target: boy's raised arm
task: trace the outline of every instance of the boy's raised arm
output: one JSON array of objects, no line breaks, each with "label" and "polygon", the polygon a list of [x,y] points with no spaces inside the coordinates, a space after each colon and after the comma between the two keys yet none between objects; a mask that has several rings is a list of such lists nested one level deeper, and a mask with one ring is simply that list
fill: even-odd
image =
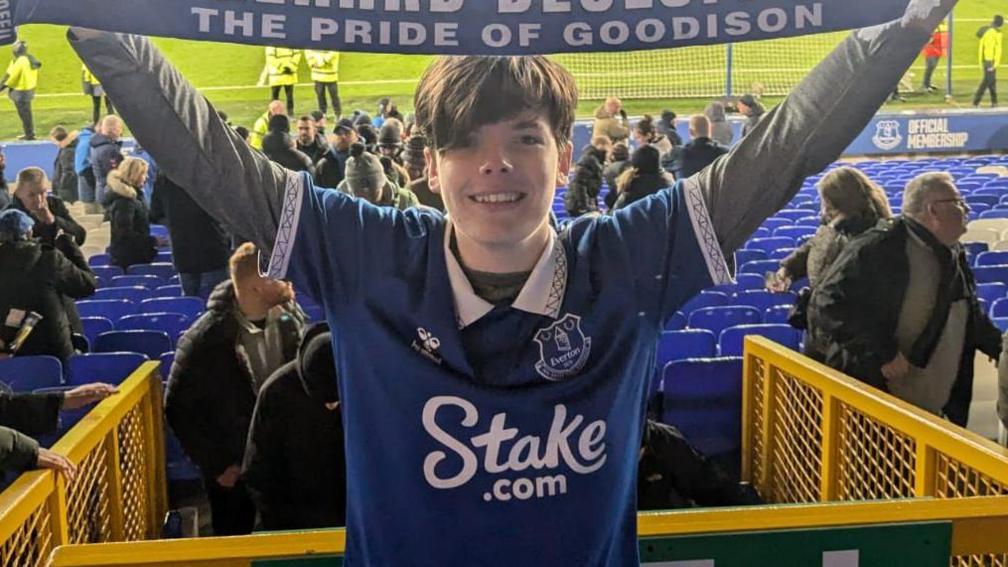
[{"label": "boy's raised arm", "polygon": [[819,172],[838,157],[866,125],[892,92],[936,27],[952,8],[956,0],[912,0],[903,17],[883,25],[855,31],[806,76],[784,101],[764,117],[757,126],[727,154],[685,182],[702,191],[722,250],[729,257],[765,219],[788,203],[808,176]]},{"label": "boy's raised arm", "polygon": [[163,56],[147,38],[71,27],[67,38],[85,64],[100,81],[139,144],[147,150],[161,169],[231,233],[249,239],[266,252],[271,251],[277,231],[285,188],[290,183],[297,183],[299,178],[250,148],[219,116],[212,106]]}]

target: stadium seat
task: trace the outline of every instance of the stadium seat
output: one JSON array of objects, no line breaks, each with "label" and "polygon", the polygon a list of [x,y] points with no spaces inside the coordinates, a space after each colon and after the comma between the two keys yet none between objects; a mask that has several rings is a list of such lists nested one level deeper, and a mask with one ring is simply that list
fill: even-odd
[{"label": "stadium seat", "polygon": [[0,380],[16,392],[30,392],[36,389],[60,386],[63,382],[63,367],[59,358],[52,356],[20,356],[0,360]]},{"label": "stadium seat", "polygon": [[783,209],[774,214],[772,218],[781,218],[788,219],[792,221],[802,218],[809,215],[809,211],[804,209]]},{"label": "stadium seat", "polygon": [[767,273],[774,273],[780,268],[779,261],[771,260],[762,260],[760,261],[751,261],[739,267],[738,271],[740,274],[744,273],[755,274],[762,277]]},{"label": "stadium seat", "polygon": [[974,266],[1008,265],[1008,251],[986,251],[977,255],[974,260]]},{"label": "stadium seat", "polygon": [[89,299],[75,302],[78,312],[81,317],[104,317],[112,321],[115,321],[124,316],[136,313],[136,304],[127,300],[114,300],[116,299],[102,300]]},{"label": "stadium seat", "polygon": [[155,224],[150,224],[150,235],[157,238],[167,238],[169,235],[167,227],[163,225]]},{"label": "stadium seat", "polygon": [[789,247],[785,248],[780,248],[773,251],[769,254],[767,259],[772,260],[782,261],[789,256],[795,251],[796,247]]},{"label": "stadium seat", "polygon": [[756,335],[765,337],[793,350],[799,350],[800,336],[798,331],[789,325],[785,324],[756,324],[752,325],[741,325],[727,328],[720,334],[719,343],[719,356],[743,356],[744,336]]},{"label": "stadium seat", "polygon": [[793,306],[789,305],[775,305],[764,310],[762,324],[788,324],[788,320]]},{"label": "stadium seat", "polygon": [[990,248],[988,243],[984,242],[962,242],[962,246],[965,250],[968,257],[973,258],[977,257],[980,253],[988,251]]},{"label": "stadium seat", "polygon": [[661,335],[657,348],[656,367],[660,372],[669,361],[693,358],[707,358],[715,356],[717,340],[712,332],[702,329],[687,329],[675,331],[664,331]]},{"label": "stadium seat", "polygon": [[1001,298],[994,301],[990,304],[989,317],[996,318],[1008,317],[1008,298]]},{"label": "stadium seat", "polygon": [[181,285],[165,285],[155,288],[151,298],[172,297],[183,297],[183,290]]},{"label": "stadium seat", "polygon": [[95,382],[104,382],[114,384],[119,384],[133,372],[137,367],[149,358],[145,355],[135,352],[101,352],[75,355],[68,360],[68,384],[79,385]]},{"label": "stadium seat", "polygon": [[94,344],[99,334],[109,331],[114,330],[114,326],[113,322],[110,318],[98,316],[81,317],[84,334],[90,344]]},{"label": "stadium seat", "polygon": [[174,265],[170,263],[152,263],[150,264],[142,264],[132,265],[127,268],[127,274],[134,275],[153,275],[158,277],[167,283],[167,280],[176,274]]},{"label": "stadium seat", "polygon": [[1000,266],[980,266],[973,268],[975,279],[977,283],[991,283],[995,282],[1004,283],[1008,283],[1008,266]]},{"label": "stadium seat", "polygon": [[793,305],[797,299],[796,295],[790,292],[780,293],[775,293],[765,290],[748,290],[738,294],[734,300],[735,305],[743,305],[755,307],[762,313],[769,308],[780,305]]},{"label": "stadium seat", "polygon": [[988,210],[980,213],[978,217],[980,219],[1008,219],[1008,209],[999,209],[995,208],[995,209]]},{"label": "stadium seat", "polygon": [[[776,229],[787,226],[793,226],[793,222],[791,219],[777,218],[772,218],[772,217],[764,220],[760,227],[767,229],[771,235]],[[752,238],[756,238],[755,234]]]},{"label": "stadium seat", "polygon": [[762,318],[762,311],[748,306],[728,306],[724,307],[711,307],[698,310],[688,316],[688,329],[703,329],[710,330],[717,337],[724,329],[734,326],[746,324],[759,324]]},{"label": "stadium seat", "polygon": [[95,266],[91,268],[93,273],[104,280],[110,282],[114,277],[123,275],[123,270],[117,266]]},{"label": "stadium seat", "polygon": [[88,258],[88,265],[92,267],[100,267],[111,266],[111,255],[103,253],[101,254],[96,254]]},{"label": "stadium seat", "polygon": [[748,262],[754,261],[767,260],[767,252],[759,249],[741,249],[734,252],[736,266],[741,266]]},{"label": "stadium seat", "polygon": [[162,285],[162,280],[156,276],[144,275],[124,275],[113,277],[110,283],[112,287],[143,287],[149,290],[152,290]]},{"label": "stadium seat", "polygon": [[164,331],[174,342],[191,324],[192,320],[189,316],[179,313],[161,312],[159,313],[145,313],[127,316],[120,319],[116,322],[116,330],[147,330]]},{"label": "stadium seat", "polygon": [[704,290],[699,293],[685,303],[679,310],[684,313],[687,317],[693,312],[699,309],[718,306],[723,306],[729,304],[729,296],[723,293]]},{"label": "stadium seat", "polygon": [[992,322],[997,326],[1002,333],[1008,332],[1008,317],[991,317]]},{"label": "stadium seat", "polygon": [[150,290],[144,287],[138,286],[124,286],[122,287],[109,287],[96,290],[95,294],[91,296],[91,300],[126,300],[135,303],[139,303],[150,296]]},{"label": "stadium seat", "polygon": [[712,358],[672,361],[664,367],[660,390],[663,398],[662,421],[676,426],[697,449],[706,455],[712,457],[731,455],[739,450],[741,441],[742,358]]},{"label": "stadium seat", "polygon": [[982,283],[976,285],[977,294],[978,298],[983,299],[989,303],[993,303],[999,299],[1006,297],[1008,294],[1008,285],[1000,282],[993,282],[991,283]]},{"label": "stadium seat", "polygon": [[158,252],[154,260],[155,263],[172,263],[173,259],[172,252],[169,250]]},{"label": "stadium seat", "polygon": [[194,321],[200,316],[204,310],[204,303],[200,298],[192,297],[158,297],[145,300],[139,304],[139,313],[159,313],[163,312],[178,313],[184,314]]},{"label": "stadium seat", "polygon": [[167,381],[170,371],[170,370],[175,358],[175,351],[164,352],[159,358],[160,366],[160,371],[163,381]]},{"label": "stadium seat", "polygon": [[758,289],[765,289],[765,273],[739,273],[736,277],[736,285],[737,293],[747,290]]},{"label": "stadium seat", "polygon": [[790,238],[796,241],[799,237],[815,235],[817,227],[801,226],[788,226],[779,228],[774,231],[774,237],[781,237]]},{"label": "stadium seat", "polygon": [[746,245],[746,249],[751,249],[762,250],[769,255],[772,251],[782,248],[789,248],[794,247],[794,241],[792,238],[778,237],[771,237],[769,238],[759,238],[750,240]]},{"label": "stadium seat", "polygon": [[684,313],[677,311],[666,322],[664,328],[667,331],[679,330],[686,327],[687,319]]},{"label": "stadium seat", "polygon": [[138,330],[129,330],[127,331],[114,331],[103,333],[99,335],[94,346],[94,352],[130,352],[141,353],[150,358],[156,358],[173,348],[173,341],[164,331]]}]

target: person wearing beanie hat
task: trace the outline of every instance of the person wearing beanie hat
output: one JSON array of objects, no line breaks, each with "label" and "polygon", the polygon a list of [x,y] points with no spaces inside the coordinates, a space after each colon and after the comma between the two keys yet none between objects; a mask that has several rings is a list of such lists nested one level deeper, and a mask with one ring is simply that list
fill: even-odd
[{"label": "person wearing beanie hat", "polygon": [[337,190],[366,200],[374,205],[385,206],[392,206],[402,210],[418,204],[415,198],[405,190],[401,190],[390,180],[386,174],[379,157],[367,151],[361,143],[355,143],[350,150],[350,157],[346,163],[344,180],[338,185]]},{"label": "person wearing beanie hat", "polygon": [[27,214],[17,209],[9,209],[0,213],[0,242],[12,242],[30,239],[35,220]]},{"label": "person wearing beanie hat", "polygon": [[358,134],[366,148],[369,152],[375,153],[378,139],[378,136],[376,131],[372,125],[368,123],[361,123],[356,125],[356,129]]},{"label": "person wearing beanie hat", "polygon": [[333,135],[329,137],[329,151],[316,165],[316,183],[322,187],[336,188],[343,181],[346,163],[350,156],[350,147],[357,142],[359,137],[351,119],[344,118],[335,123]]},{"label": "person wearing beanie hat", "polygon": [[286,115],[277,115],[270,118],[269,123],[269,130],[262,140],[262,150],[269,159],[292,171],[303,171],[314,175],[314,165],[311,158],[303,152],[297,149],[297,142],[290,134],[290,121]]},{"label": "person wearing beanie hat", "polygon": [[342,527],[345,523],[346,481],[340,402],[331,335],[327,324],[320,323],[307,328],[296,358],[277,369],[263,385],[258,396],[252,418],[241,474],[267,531]]},{"label": "person wearing beanie hat", "polygon": [[382,156],[386,156],[398,163],[403,164],[400,155],[403,149],[402,136],[402,123],[398,120],[394,118],[388,118],[381,127],[378,134],[377,143],[378,150]]},{"label": "person wearing beanie hat", "polygon": [[683,145],[683,141],[676,128],[676,122],[677,116],[675,112],[668,109],[661,111],[660,120],[655,124],[656,132],[660,135],[665,136],[670,142],[673,147],[678,147]]},{"label": "person wearing beanie hat", "polygon": [[630,160],[631,166],[618,177],[616,182],[617,198],[611,209],[616,210],[623,208],[660,190],[674,185],[675,181],[672,175],[665,171],[660,164],[660,156],[658,151],[654,146],[646,145],[635,150]]}]

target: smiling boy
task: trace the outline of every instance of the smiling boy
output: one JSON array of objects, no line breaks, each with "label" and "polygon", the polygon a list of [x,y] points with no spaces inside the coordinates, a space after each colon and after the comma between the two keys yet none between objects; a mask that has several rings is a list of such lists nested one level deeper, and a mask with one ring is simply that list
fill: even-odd
[{"label": "smiling boy", "polygon": [[565,184],[571,158],[570,133],[577,98],[573,78],[561,66],[543,57],[498,58],[458,57],[437,59],[421,79],[415,100],[417,124],[429,137],[428,163],[430,186],[444,198],[447,217],[427,210],[395,211],[314,186],[309,176],[283,170],[246,146],[145,38],[72,30],[72,45],[108,89],[133,132],[163,168],[229,229],[272,251],[267,272],[322,302],[332,329],[347,442],[347,562],[353,565],[627,565],[637,563],[635,477],[647,389],[664,320],[702,287],[731,281],[724,259],[768,216],[786,204],[805,180],[837,157],[882,103],[954,1],[913,0],[903,20],[852,34],[730,153],[699,174],[607,217],[580,219],[560,235],[547,222],[556,187]]}]

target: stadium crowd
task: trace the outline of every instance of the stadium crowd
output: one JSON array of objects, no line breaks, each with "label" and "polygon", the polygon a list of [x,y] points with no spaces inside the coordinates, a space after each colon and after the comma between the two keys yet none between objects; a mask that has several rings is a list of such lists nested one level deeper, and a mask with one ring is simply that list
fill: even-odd
[{"label": "stadium crowd", "polygon": [[[652,376],[654,334],[694,292],[729,280],[726,262],[762,221],[790,200],[805,179],[830,163],[886,98],[952,3],[947,1],[871,39],[854,34],[780,106],[768,111],[753,94],[736,101],[745,119],[741,140],[733,140],[722,100],[688,120],[688,142],[676,133],[677,115],[668,109],[631,122],[618,97],[605,99],[595,113],[591,143],[575,158],[569,140],[576,90],[565,70],[543,58],[436,60],[417,89],[415,114],[404,115],[385,98],[374,117],[359,109],[343,117],[332,59],[324,52],[306,53],[316,84],[318,111],[294,116],[293,83],[301,52],[270,47],[267,68],[273,99],[251,129],[234,127],[183,81],[173,100],[149,96],[163,88],[156,75],[108,73],[114,64],[176,73],[143,38],[72,31],[71,41],[85,61],[96,114],[103,96],[124,117],[110,114],[78,132],[57,126],[49,135],[59,147],[52,181],[36,166],[20,171],[0,220],[0,337],[7,356],[48,354],[66,360],[79,350],[73,335],[84,334],[74,301],[95,294],[97,277],[81,252],[87,233],[64,204],[82,200],[109,222],[111,264],[124,268],[149,263],[168,242],[184,294],[206,298],[206,309],[179,338],[167,379],[166,416],[172,431],[202,476],[215,534],[351,525],[351,538],[375,538],[374,550],[358,542],[351,552],[377,560],[405,536],[370,500],[377,485],[402,498],[397,459],[416,451],[373,420],[413,418],[370,415],[389,384],[371,374],[385,354],[356,341],[386,342],[414,323],[409,311],[450,312],[450,325],[418,330],[408,362],[450,392],[465,371],[478,388],[461,390],[515,413],[504,392],[532,389],[523,348],[591,352],[584,333],[592,330],[598,348],[622,351],[591,367],[540,362],[536,369],[551,385],[575,375],[598,386],[577,394],[622,407],[609,420],[607,487],[636,487],[635,503],[599,496],[616,521],[632,510],[755,503],[760,500],[731,471],[698,451],[675,427],[635,411]],[[908,181],[896,216],[880,186],[855,167],[839,167],[820,178],[821,225],[766,281],[767,290],[783,293],[808,278],[788,321],[804,333],[804,354],[958,425],[965,425],[970,409],[975,351],[999,359],[1003,337],[979,303],[973,271],[962,245],[969,209],[951,176],[936,170]],[[0,463],[13,471],[46,466],[73,475],[72,464],[23,436],[52,429],[60,408],[78,408],[115,393],[114,387],[97,383],[56,395],[1,395]],[[31,138],[30,95],[38,63],[20,43],[6,81]],[[561,277],[560,299],[583,315],[603,311],[611,329],[593,328],[533,296],[537,285],[553,296]],[[277,232],[290,217],[289,196],[301,194],[297,249],[284,249]],[[284,271],[302,293],[325,307],[328,323],[310,324]],[[573,465],[588,470],[598,441],[587,427]],[[129,155],[121,148],[124,119],[146,151]],[[592,538],[607,540],[625,529],[593,517]],[[548,211],[555,187],[565,185],[563,223]],[[856,94],[830,85],[869,78]],[[423,467],[435,482],[443,452]],[[151,235],[156,221],[168,226],[168,240]],[[611,376],[643,385],[619,391]],[[463,92],[456,85],[479,83],[485,88]],[[423,381],[399,369],[402,381]],[[698,221],[714,234],[695,234]],[[381,524],[386,535],[363,532]]]}]

